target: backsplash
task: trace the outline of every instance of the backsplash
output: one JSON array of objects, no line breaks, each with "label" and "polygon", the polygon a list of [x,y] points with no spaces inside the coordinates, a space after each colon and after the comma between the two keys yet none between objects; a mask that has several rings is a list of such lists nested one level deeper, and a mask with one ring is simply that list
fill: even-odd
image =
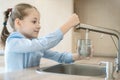
[{"label": "backsplash", "polygon": [[[81,23],[87,24],[95,26],[106,27],[104,28],[114,29],[120,31],[120,18],[117,16],[120,16],[120,8],[119,10],[120,6],[118,3],[120,3],[120,1],[118,0],[74,0],[74,12],[78,14],[80,19]],[[93,40],[92,41],[92,43],[94,51],[94,55],[97,56],[106,56],[110,57],[108,56],[116,57],[117,51],[116,47],[111,37],[111,36],[101,33],[91,32],[89,32],[89,39]],[[72,43],[72,49],[73,47],[72,51],[75,52],[76,52],[76,47],[75,47],[77,39],[81,38],[85,38],[85,32],[83,31],[74,31],[73,29],[72,38],[73,38]],[[115,40],[116,46],[117,44],[117,40],[114,36],[113,39]]]}]

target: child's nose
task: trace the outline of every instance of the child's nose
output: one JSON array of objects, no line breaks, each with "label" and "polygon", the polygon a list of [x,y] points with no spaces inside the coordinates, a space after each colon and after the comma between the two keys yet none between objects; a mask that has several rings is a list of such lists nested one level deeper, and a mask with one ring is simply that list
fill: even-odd
[{"label": "child's nose", "polygon": [[40,29],[42,27],[39,25],[37,25],[37,28]]}]

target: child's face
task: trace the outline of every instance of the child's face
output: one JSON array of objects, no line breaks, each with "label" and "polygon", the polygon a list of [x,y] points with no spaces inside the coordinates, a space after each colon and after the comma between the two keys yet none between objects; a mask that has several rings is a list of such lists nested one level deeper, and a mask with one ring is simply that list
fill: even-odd
[{"label": "child's face", "polygon": [[23,18],[25,19],[21,20],[20,21],[20,26],[18,31],[24,35],[25,37],[30,38],[37,38],[39,33],[40,27],[40,15],[38,11],[37,12],[34,8],[32,9],[28,9],[28,11],[26,10],[29,14],[27,14],[29,15]]}]

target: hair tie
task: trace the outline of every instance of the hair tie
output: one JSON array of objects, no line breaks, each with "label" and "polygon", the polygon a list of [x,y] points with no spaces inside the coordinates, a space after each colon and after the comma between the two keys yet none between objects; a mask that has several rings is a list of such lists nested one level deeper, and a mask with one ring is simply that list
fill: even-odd
[{"label": "hair tie", "polygon": [[11,12],[12,10],[12,8],[8,8],[8,10],[6,11]]},{"label": "hair tie", "polygon": [[5,25],[6,27],[7,23],[8,18],[12,11],[12,8],[8,8],[6,12],[5,10],[5,21],[3,23],[4,27]]},{"label": "hair tie", "polygon": [[6,20],[3,24],[5,27],[7,24]]}]

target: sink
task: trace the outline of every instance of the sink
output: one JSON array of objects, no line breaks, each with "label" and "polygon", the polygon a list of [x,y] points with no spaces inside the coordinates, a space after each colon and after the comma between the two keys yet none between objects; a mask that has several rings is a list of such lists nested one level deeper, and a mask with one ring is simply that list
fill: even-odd
[{"label": "sink", "polygon": [[88,76],[98,77],[105,78],[106,74],[105,70],[105,66],[95,65],[81,64],[58,64],[53,66],[41,68],[40,69],[39,71],[49,72],[63,74],[73,75]]}]

